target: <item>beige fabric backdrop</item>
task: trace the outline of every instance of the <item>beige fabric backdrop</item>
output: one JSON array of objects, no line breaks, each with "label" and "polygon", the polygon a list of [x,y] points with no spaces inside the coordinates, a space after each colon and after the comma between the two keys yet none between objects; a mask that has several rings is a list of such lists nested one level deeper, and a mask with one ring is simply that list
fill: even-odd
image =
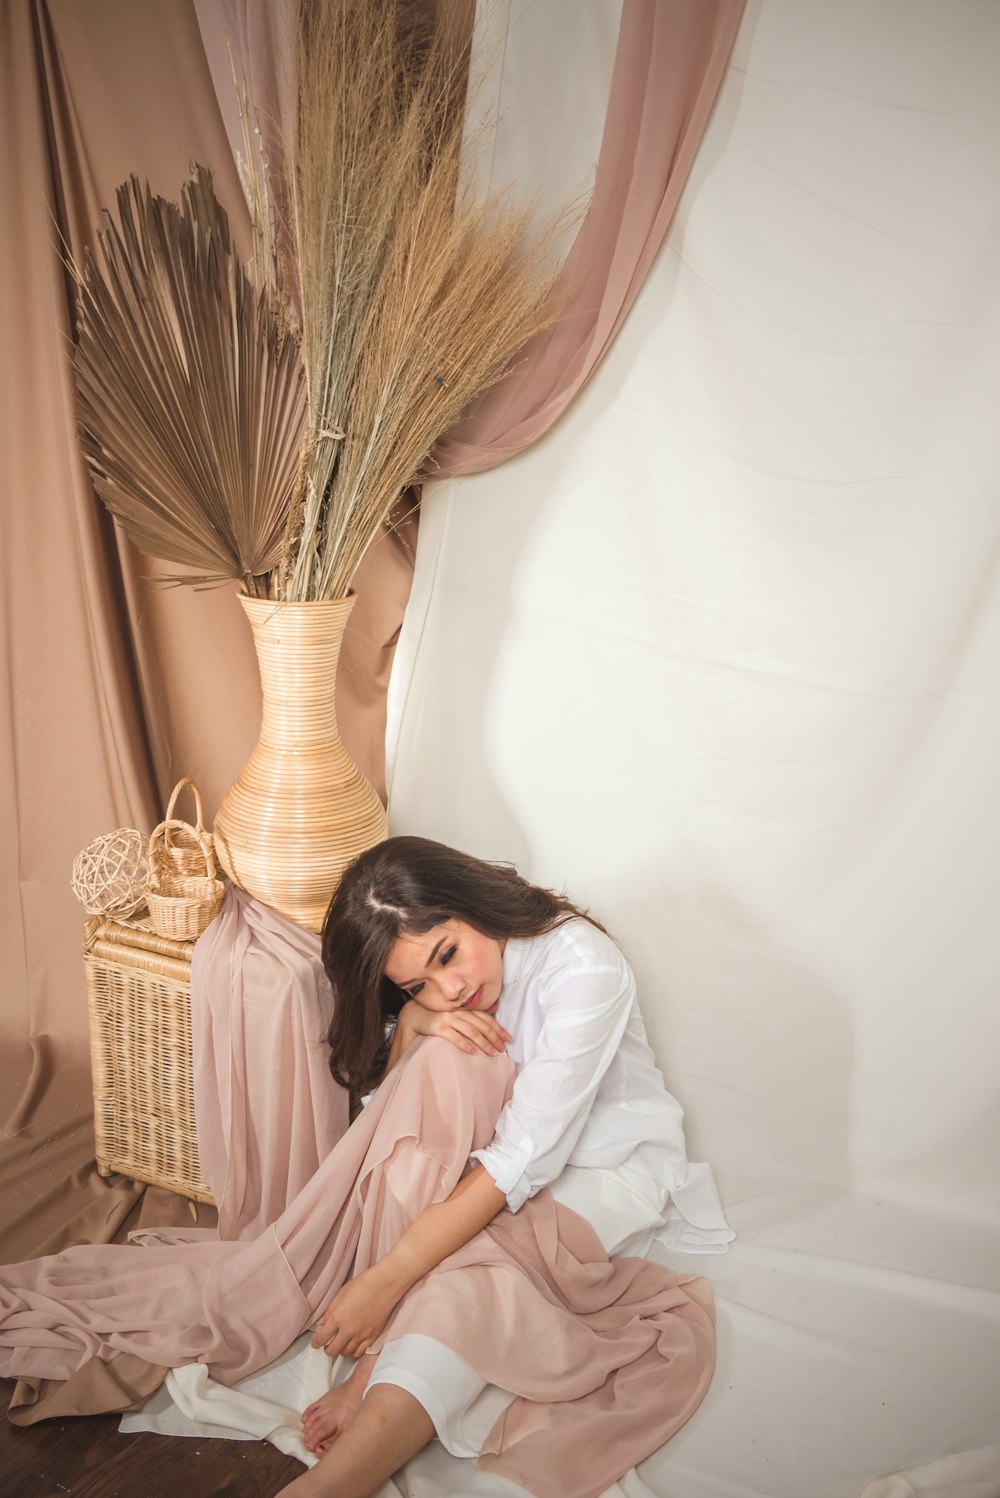
[{"label": "beige fabric backdrop", "polygon": [[[238,241],[246,234],[246,212],[190,0],[6,0],[0,8],[0,81],[5,139],[0,182],[2,361],[0,365],[3,605],[0,621],[0,695],[7,709],[0,749],[0,786],[5,834],[0,862],[0,959],[2,970],[0,1121],[18,1143],[7,1148],[1,1183],[13,1257],[46,1231],[34,1184],[39,1170],[76,1170],[82,1209],[103,1191],[87,1174],[90,1085],[80,947],[81,909],[68,889],[72,858],[94,836],[120,825],[152,827],[176,778],[192,773],[201,785],[210,817],[253,743],[260,706],[250,636],[228,588],[201,592],[151,587],[152,565],[136,553],[93,499],[75,442],[70,353],[71,286],[57,256],[57,224],[77,257],[92,238],[97,214],[131,170],[147,176],[154,190],[174,197],[194,157],[211,167]],[[345,741],[377,785],[383,782],[384,689],[409,580],[413,521],[400,536],[378,543],[358,580],[359,600],[344,651],[338,698]],[[68,1203],[52,1199],[51,1219],[63,1220]]]},{"label": "beige fabric backdrop", "polygon": [[[12,1130],[34,1115],[40,1141],[49,1118],[66,1119],[70,1100],[84,1110],[89,1092],[79,946],[80,910],[69,891],[68,873],[73,854],[97,833],[126,822],[148,827],[156,809],[156,760],[165,739],[161,720],[148,729],[142,712],[142,680],[156,643],[155,606],[144,609],[132,557],[122,560],[111,525],[93,504],[73,437],[72,392],[68,361],[69,287],[54,249],[54,220],[72,221],[71,244],[80,250],[79,222],[142,154],[156,187],[184,172],[211,99],[178,61],[183,47],[183,8],[170,8],[165,45],[153,5],[40,6],[17,0],[1,9],[5,138],[2,229],[4,239],[2,408],[5,427],[3,693],[8,712],[2,777],[8,847],[2,864],[5,1086],[14,1090],[5,1110]],[[159,86],[185,99],[187,126],[169,132],[155,117],[155,100]],[[110,35],[121,50],[117,89],[108,91],[99,59]],[[159,66],[150,80],[151,24],[156,28]],[[130,641],[130,602],[140,620],[137,645]],[[91,109],[86,150],[80,138],[89,100]],[[59,1097],[45,1097],[60,1065]],[[62,68],[62,57],[73,59],[73,77]]]}]

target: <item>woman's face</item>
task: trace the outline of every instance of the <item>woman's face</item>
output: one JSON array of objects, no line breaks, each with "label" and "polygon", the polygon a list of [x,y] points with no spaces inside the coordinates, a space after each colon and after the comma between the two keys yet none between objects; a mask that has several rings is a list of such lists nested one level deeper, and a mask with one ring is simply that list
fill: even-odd
[{"label": "woman's face", "polygon": [[486,936],[464,921],[453,919],[421,935],[401,935],[392,947],[385,968],[385,975],[408,995],[430,1010],[443,1011],[465,1008],[491,1012],[497,1002],[503,982],[502,955],[505,943]]}]

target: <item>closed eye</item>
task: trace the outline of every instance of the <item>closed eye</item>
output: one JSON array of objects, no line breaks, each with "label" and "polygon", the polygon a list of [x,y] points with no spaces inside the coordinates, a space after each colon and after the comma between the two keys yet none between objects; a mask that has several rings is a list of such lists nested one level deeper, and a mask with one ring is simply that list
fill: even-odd
[{"label": "closed eye", "polygon": [[[450,962],[457,952],[457,943],[451,946],[441,953],[438,959],[441,965],[445,966]],[[422,990],[425,985],[422,981],[410,986],[403,987],[403,991],[411,998],[416,997]]]}]

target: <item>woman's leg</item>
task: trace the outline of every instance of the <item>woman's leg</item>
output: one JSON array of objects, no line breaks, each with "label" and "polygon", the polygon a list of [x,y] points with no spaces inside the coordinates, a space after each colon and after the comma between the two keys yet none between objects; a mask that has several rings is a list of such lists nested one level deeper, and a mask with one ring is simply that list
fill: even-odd
[{"label": "woman's leg", "polygon": [[420,1403],[407,1392],[393,1385],[377,1385],[366,1395],[358,1412],[313,1468],[282,1489],[277,1498],[371,1498],[388,1479],[425,1446],[434,1434],[433,1424]]},{"label": "woman's leg", "polygon": [[[360,1165],[364,1188],[355,1274],[387,1252],[426,1206],[446,1194],[459,1179],[473,1149],[489,1141],[512,1076],[512,1067],[502,1058],[471,1057],[440,1041],[425,1041],[402,1061],[397,1079],[397,1096],[385,1111],[371,1145],[377,1164],[368,1157]],[[346,1429],[357,1421],[368,1380],[376,1364],[375,1355],[362,1357],[350,1377],[309,1406],[302,1415],[306,1448],[315,1453],[342,1443]],[[304,1291],[315,1298],[318,1275],[325,1269],[324,1254],[300,1254],[298,1244],[288,1244],[285,1251]]]},{"label": "woman's leg", "polygon": [[[505,1057],[469,1056],[440,1039],[422,1039],[413,1046],[311,1182],[274,1227],[283,1257],[318,1320],[345,1279],[365,1271],[390,1251],[428,1205],[448,1198],[465,1173],[472,1151],[488,1143],[513,1081],[514,1065]],[[337,1202],[331,1222],[330,1199],[336,1194]]]},{"label": "woman's leg", "polygon": [[[449,1452],[457,1456],[477,1455],[485,1437],[513,1396],[486,1382],[458,1354],[427,1336],[410,1334],[387,1344],[379,1355],[365,1358],[364,1381],[354,1392],[345,1383],[316,1403],[306,1438],[309,1449],[320,1449],[308,1440],[310,1429],[319,1426],[337,1430],[353,1393],[355,1410],[369,1380],[403,1387],[420,1401],[434,1422],[436,1435]],[[627,1165],[616,1169],[566,1168],[551,1194],[591,1223],[608,1254],[619,1252],[622,1242],[651,1237],[663,1219],[662,1206],[666,1194],[646,1174]]]}]

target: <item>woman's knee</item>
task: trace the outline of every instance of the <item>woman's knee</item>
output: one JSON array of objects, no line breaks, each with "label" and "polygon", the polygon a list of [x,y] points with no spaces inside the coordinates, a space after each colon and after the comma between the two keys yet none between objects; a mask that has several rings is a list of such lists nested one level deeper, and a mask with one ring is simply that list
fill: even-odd
[{"label": "woman's knee", "polygon": [[508,1077],[514,1074],[513,1062],[505,1055],[490,1056],[477,1049],[470,1053],[462,1050],[448,1040],[437,1037],[422,1037],[410,1049],[404,1058],[410,1068],[427,1075],[440,1078],[448,1077],[458,1086],[473,1088],[485,1086],[491,1088],[504,1087]]},{"label": "woman's knee", "polygon": [[497,1119],[512,1089],[515,1072],[514,1063],[505,1055],[490,1057],[479,1051],[469,1054],[441,1038],[426,1037],[404,1057],[408,1085],[417,1089],[422,1097],[433,1102],[435,1111],[442,1114],[476,1139],[476,1149],[493,1136]]}]

